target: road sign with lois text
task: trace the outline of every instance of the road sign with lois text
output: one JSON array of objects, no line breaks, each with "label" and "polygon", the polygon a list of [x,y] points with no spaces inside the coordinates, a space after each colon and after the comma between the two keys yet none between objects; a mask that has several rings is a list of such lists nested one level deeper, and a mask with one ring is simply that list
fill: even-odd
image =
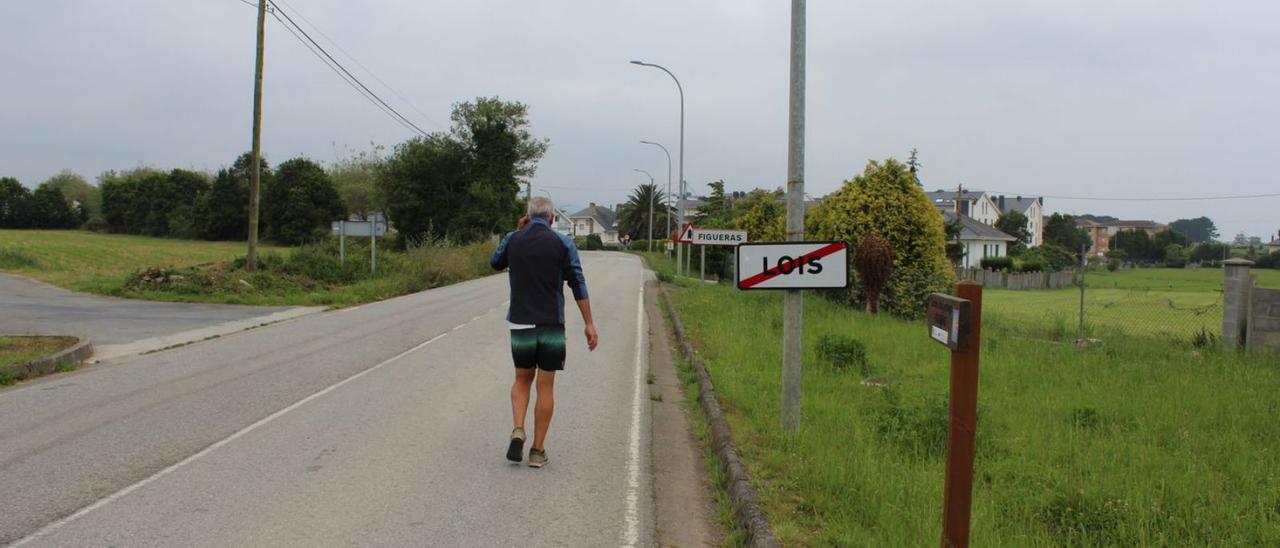
[{"label": "road sign with lois text", "polygon": [[745,243],[738,246],[737,287],[744,290],[765,289],[796,289],[845,288],[849,285],[848,264],[848,244],[844,242],[824,242]]}]

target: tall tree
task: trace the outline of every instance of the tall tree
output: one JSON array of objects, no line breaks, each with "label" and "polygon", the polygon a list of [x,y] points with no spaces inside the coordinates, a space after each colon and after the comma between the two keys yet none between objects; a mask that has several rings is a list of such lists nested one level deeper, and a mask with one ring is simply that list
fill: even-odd
[{"label": "tall tree", "polygon": [[[633,191],[628,200],[619,209],[616,223],[619,234],[629,235],[633,239],[663,239],[667,216],[669,212],[665,203],[665,195],[655,184],[641,184]],[[646,237],[646,233],[650,227],[649,216],[651,201],[653,205],[652,230]]]},{"label": "tall tree", "polygon": [[30,206],[31,192],[16,179],[4,176],[0,181],[0,228],[28,228],[30,224]]},{"label": "tall tree", "polygon": [[1121,230],[1111,237],[1109,244],[1110,250],[1123,252],[1125,258],[1138,262],[1152,262],[1161,260],[1163,256],[1163,249],[1158,247],[1144,230]]},{"label": "tall tree", "polygon": [[733,218],[733,214],[730,202],[725,192],[725,184],[723,180],[718,180],[708,184],[711,191],[699,208],[698,214],[694,220],[697,224],[710,228],[725,228],[731,225]]},{"label": "tall tree", "polygon": [[1087,232],[1076,226],[1075,218],[1069,214],[1054,213],[1048,219],[1044,227],[1044,239],[1045,243],[1059,246],[1073,253],[1079,253],[1082,246],[1087,250],[1092,247],[1092,241]]},{"label": "tall tree", "polygon": [[366,220],[374,213],[383,210],[383,200],[375,182],[378,169],[382,161],[380,154],[383,149],[381,145],[373,145],[370,150],[347,154],[347,156],[336,161],[328,170],[331,181],[341,197],[349,213]]},{"label": "tall tree", "polygon": [[43,185],[48,185],[59,190],[66,198],[73,210],[82,221],[100,213],[101,201],[101,196],[98,188],[73,171],[69,170],[64,170],[44,181]]},{"label": "tall tree", "polygon": [[918,159],[918,150],[913,147],[910,152],[908,157],[907,166],[912,177],[916,184],[923,186],[919,176],[919,172],[922,165]]},{"label": "tall tree", "polygon": [[1219,233],[1212,220],[1203,216],[1192,219],[1181,219],[1174,221],[1169,225],[1169,229],[1180,233],[1186,236],[1191,242],[1198,243],[1204,243],[1212,241],[1218,237]]},{"label": "tall tree", "polygon": [[778,241],[784,238],[783,224],[785,217],[785,208],[782,201],[783,193],[781,189],[770,191],[756,188],[734,202],[734,216],[733,223],[734,227],[747,231],[749,240],[754,241]]},{"label": "tall tree", "polygon": [[1024,214],[1011,210],[1000,215],[995,224],[995,228],[1015,238],[1015,241],[1010,244],[1009,254],[1016,255],[1027,248],[1026,244],[1030,242],[1032,235],[1028,227],[1028,219]]},{"label": "tall tree", "polygon": [[80,220],[67,201],[60,190],[53,186],[43,184],[33,192],[29,201],[30,206],[28,212],[30,219],[31,226],[35,228],[58,229],[74,228],[80,224]]},{"label": "tall tree", "polygon": [[340,197],[322,167],[314,161],[301,157],[282,162],[264,190],[262,216],[266,226],[267,238],[281,243],[293,245],[313,240],[328,233],[331,222],[342,218],[345,213]]},{"label": "tall tree", "polygon": [[538,161],[547,149],[547,141],[533,137],[529,130],[528,109],[523,103],[503,101],[497,98],[480,98],[472,102],[455,105],[452,117],[454,125],[450,133],[436,133],[399,144],[378,171],[377,185],[386,200],[388,215],[403,238],[413,239],[426,235],[445,235],[461,241],[478,240],[509,229],[522,203],[517,197],[520,188],[534,173]]}]

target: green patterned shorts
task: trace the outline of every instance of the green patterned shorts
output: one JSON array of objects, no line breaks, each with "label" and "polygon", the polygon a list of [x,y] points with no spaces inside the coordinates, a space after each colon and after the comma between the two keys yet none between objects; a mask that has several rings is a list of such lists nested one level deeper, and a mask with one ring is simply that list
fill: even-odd
[{"label": "green patterned shorts", "polygon": [[563,370],[566,355],[564,326],[560,325],[541,325],[531,328],[510,330],[512,357],[516,368],[523,369],[531,369],[535,367],[545,371],[558,371]]}]

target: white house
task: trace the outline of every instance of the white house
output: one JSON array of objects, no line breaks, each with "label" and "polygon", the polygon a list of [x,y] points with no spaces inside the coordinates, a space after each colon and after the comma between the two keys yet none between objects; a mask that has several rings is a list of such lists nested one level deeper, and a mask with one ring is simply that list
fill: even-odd
[{"label": "white house", "polygon": [[1016,211],[1027,217],[1027,229],[1032,237],[1026,246],[1033,247],[1043,244],[1044,215],[1043,197],[1034,198],[1019,196],[1011,198],[1003,195],[995,196],[981,190],[968,190],[954,191],[938,190],[933,192],[926,192],[926,196],[940,211],[955,213],[966,216],[988,226],[994,226],[1002,214],[1008,211]]},{"label": "white house", "polygon": [[588,207],[581,210],[569,217],[572,223],[572,236],[586,236],[592,234],[597,234],[605,245],[615,245],[619,243],[617,230],[615,225],[616,213],[608,208],[599,206],[591,202]]},{"label": "white house", "polygon": [[1019,196],[1011,198],[1001,195],[995,198],[996,205],[1001,212],[1010,211],[1016,211],[1023,214],[1028,220],[1027,227],[1031,236],[1031,240],[1027,245],[1032,248],[1043,244],[1044,213],[1043,198],[1039,197],[1035,198]]},{"label": "white house", "polygon": [[[998,219],[1001,212],[991,197],[987,193],[980,191],[964,190],[960,192],[939,190],[932,192],[926,192],[927,197],[940,211],[956,213],[967,216],[989,226],[993,226]],[[957,198],[959,198],[959,211],[957,211]]]},{"label": "white house", "polygon": [[[980,267],[982,259],[988,257],[1003,257],[1008,255],[1008,246],[1015,238],[971,217],[964,215],[960,215],[961,229],[959,240],[964,246],[965,253],[961,261],[961,266],[966,268],[973,267]],[[955,213],[943,211],[944,221],[950,223],[956,219]]]}]

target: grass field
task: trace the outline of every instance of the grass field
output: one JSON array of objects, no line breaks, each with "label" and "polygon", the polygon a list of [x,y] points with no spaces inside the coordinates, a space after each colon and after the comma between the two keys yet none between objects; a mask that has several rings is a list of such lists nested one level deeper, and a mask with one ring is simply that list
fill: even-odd
[{"label": "grass field", "polygon": [[[1280,541],[1280,423],[1273,419],[1280,411],[1280,359],[1198,350],[1153,339],[1121,337],[1084,349],[1017,336],[1016,319],[1003,318],[998,298],[983,309],[992,324],[984,333],[972,543],[976,546],[1116,545],[1277,545]],[[671,294],[712,375],[738,442],[761,491],[765,509],[785,546],[915,546],[935,544],[939,541],[949,366],[945,349],[928,339],[922,324],[866,315],[816,297],[805,298],[804,420],[799,435],[782,435],[779,426],[781,295],[686,283]],[[815,351],[822,336],[852,337],[866,346],[866,369],[826,362]],[[883,388],[863,385],[867,377],[892,379]]]},{"label": "grass field", "polygon": [[[1221,330],[1223,273],[1221,269],[1176,269],[1151,268],[1106,272],[1089,272],[1086,277],[1085,306],[1085,336],[1105,341],[1120,336],[1147,336],[1169,341],[1190,342],[1200,333],[1215,334]],[[1021,330],[1029,336],[1070,342],[1078,337],[1080,298],[1078,288],[1058,290],[987,290],[984,295],[987,310],[999,311],[991,321],[1000,322],[1011,330]],[[1261,287],[1280,287],[1280,270],[1255,269]]]},{"label": "grass field", "polygon": [[[437,243],[397,253],[378,247],[378,274],[369,274],[369,249],[363,240],[349,239],[346,265],[338,265],[336,242],[301,248],[260,246],[262,269],[251,274],[235,265],[245,252],[244,243],[195,241],[70,231],[0,230],[0,271],[18,273],[69,289],[121,297],[168,301],[265,305],[329,305],[344,306],[379,300],[492,274],[487,262],[493,246],[486,243],[457,246]],[[139,271],[158,267],[178,277],[167,278],[163,284],[138,283]]]},{"label": "grass field", "polygon": [[[0,271],[19,273],[55,285],[75,290],[109,294],[120,286],[126,277],[143,267],[184,267],[207,263],[232,260],[246,253],[244,242],[209,242],[99,233],[83,231],[47,230],[0,230]],[[261,246],[264,253],[285,253],[287,248]]]}]

